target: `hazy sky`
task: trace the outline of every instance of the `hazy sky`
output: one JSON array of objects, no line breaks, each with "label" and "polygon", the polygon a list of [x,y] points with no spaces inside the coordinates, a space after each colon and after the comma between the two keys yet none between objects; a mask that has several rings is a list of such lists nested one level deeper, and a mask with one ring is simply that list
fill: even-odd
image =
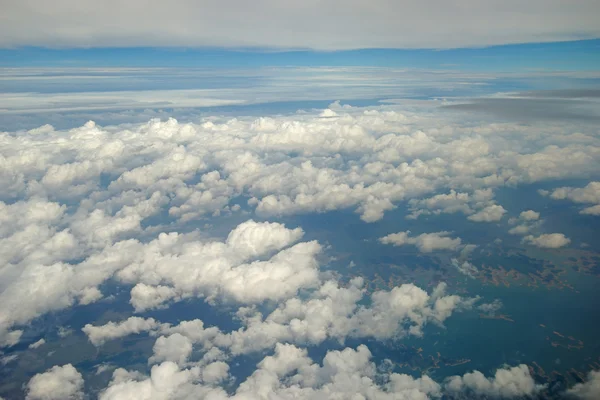
[{"label": "hazy sky", "polygon": [[162,1],[158,0],[103,1],[73,0],[42,1],[38,0],[1,0],[0,5],[0,47],[29,46],[74,47],[118,46],[195,46],[336,49],[373,48],[441,48],[479,46],[513,43],[559,41],[600,37],[600,3],[596,0],[493,0],[489,1],[469,0],[371,0],[286,1],[274,0],[205,0],[201,1],[183,0]]}]

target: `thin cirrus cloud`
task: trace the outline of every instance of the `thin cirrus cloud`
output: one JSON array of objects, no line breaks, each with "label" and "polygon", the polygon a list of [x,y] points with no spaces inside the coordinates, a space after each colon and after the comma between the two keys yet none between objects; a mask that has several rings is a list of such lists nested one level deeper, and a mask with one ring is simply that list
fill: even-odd
[{"label": "thin cirrus cloud", "polygon": [[600,29],[597,23],[600,7],[595,0],[553,1],[536,0],[525,3],[516,0],[504,1],[422,1],[410,0],[399,2],[380,0],[372,2],[335,0],[324,2],[308,1],[282,2],[274,0],[263,0],[252,2],[207,0],[200,2],[185,1],[132,1],[126,3],[64,0],[49,3],[37,0],[15,2],[4,0],[1,4],[3,15],[0,31],[0,46],[96,47],[101,46],[210,46],[233,47],[300,48],[327,50],[365,48],[449,48],[514,43],[558,41],[600,37]]}]

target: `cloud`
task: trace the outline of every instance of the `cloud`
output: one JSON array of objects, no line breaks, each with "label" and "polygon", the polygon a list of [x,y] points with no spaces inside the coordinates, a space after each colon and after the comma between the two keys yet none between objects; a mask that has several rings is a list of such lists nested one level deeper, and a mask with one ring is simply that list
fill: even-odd
[{"label": "cloud", "polygon": [[591,400],[599,398],[600,394],[600,371],[590,371],[587,378],[585,382],[576,384],[566,392],[571,397],[580,399],[585,400]]},{"label": "cloud", "polygon": [[531,396],[542,390],[544,386],[536,384],[527,365],[522,364],[515,367],[498,369],[493,377],[487,378],[479,371],[468,373],[463,376],[456,376],[448,378],[445,384],[445,388],[452,393],[465,393],[477,396],[488,396],[494,398],[516,398],[526,396]]},{"label": "cloud", "polygon": [[414,199],[409,200],[411,213],[406,217],[409,219],[415,219],[422,215],[429,215],[450,214],[460,212],[469,216],[468,219],[479,222],[482,221],[489,222],[499,220],[505,211],[501,206],[495,205],[493,198],[494,194],[492,188],[474,190],[473,193],[463,192],[458,192],[452,190],[447,194],[438,194],[432,197],[418,200]]},{"label": "cloud", "polygon": [[534,221],[539,219],[541,213],[531,210],[520,212],[519,219],[526,221]]},{"label": "cloud", "polygon": [[509,230],[509,234],[518,235],[523,235],[527,234],[531,230],[532,226],[527,224],[522,224],[514,227]]},{"label": "cloud", "polygon": [[550,197],[554,199],[568,199],[574,202],[579,203],[600,203],[600,182],[591,182],[583,188],[564,187],[558,188],[551,192]]},{"label": "cloud", "polygon": [[30,379],[26,387],[27,393],[27,400],[74,400],[83,399],[83,391],[84,381],[82,376],[70,363],[62,366],[55,366],[43,373],[37,374]]},{"label": "cloud", "polygon": [[161,398],[180,399],[198,396],[221,399],[278,398],[312,399],[317,398],[349,398],[359,395],[365,398],[391,398],[409,400],[424,400],[444,397],[457,398],[480,396],[492,398],[516,398],[535,395],[545,386],[536,384],[526,365],[498,369],[493,377],[488,378],[478,371],[451,377],[441,384],[426,375],[416,378],[406,374],[379,372],[368,347],[364,345],[328,351],[320,362],[315,362],[308,354],[307,350],[291,344],[277,343],[272,352],[261,360],[247,378],[239,384],[233,393],[228,394],[219,383],[228,376],[228,364],[221,361],[200,364],[184,368],[169,360],[153,366],[148,377],[121,369],[115,370],[111,381],[98,397],[103,400],[117,400],[130,398],[134,394],[143,393],[149,399]]},{"label": "cloud", "polygon": [[584,88],[579,88],[575,89],[564,89],[542,90],[538,90],[525,92],[521,92],[516,95],[526,97],[537,97],[560,98],[573,98],[577,99],[584,98],[596,98],[600,97],[600,90],[591,88],[592,89]]},{"label": "cloud", "polygon": [[580,203],[595,204],[595,205],[587,207],[581,210],[580,213],[586,215],[600,215],[600,182],[591,181],[589,184],[582,188],[564,187],[558,188],[548,194],[552,198],[558,200],[568,199],[576,203]]},{"label": "cloud", "polygon": [[479,272],[478,268],[474,266],[474,265],[467,261],[463,261],[462,263],[458,260],[453,258],[452,260],[451,258],[451,263],[458,271],[459,272],[471,278],[474,278]]},{"label": "cloud", "polygon": [[232,395],[228,395],[222,388],[211,384],[222,379],[227,370],[225,363],[213,363],[205,367],[194,367],[182,370],[169,361],[153,367],[149,377],[141,377],[133,375],[124,370],[115,370],[111,384],[99,395],[101,400],[116,400],[129,398],[133,393],[143,393],[149,398],[183,398],[189,394],[202,395],[209,398],[229,399],[264,398],[288,398],[307,399],[331,397],[344,398],[360,395],[366,398],[399,398],[409,400],[424,400],[431,397],[436,398],[441,396],[440,385],[427,376],[416,378],[403,374],[390,374],[385,385],[377,383],[375,364],[371,361],[372,355],[366,346],[329,351],[323,359],[322,364],[315,363],[308,355],[306,350],[289,344],[277,344],[272,355],[266,356],[248,378],[242,382]]},{"label": "cloud", "polygon": [[[393,208],[431,215],[455,213],[486,221],[504,217],[505,210],[494,202],[494,189],[557,179],[588,179],[600,156],[598,142],[564,141],[564,137],[586,128],[457,122],[431,110],[394,105],[356,108],[332,103],[330,117],[321,117],[322,110],[271,117],[209,118],[187,125],[173,119],[126,126],[101,127],[92,122],[63,132],[48,126],[30,132],[2,132],[0,228],[0,344],[8,346],[41,333],[30,331],[30,322],[49,313],[74,307],[85,316],[88,305],[103,298],[104,286],[117,285],[130,294],[131,312],[146,312],[192,298],[235,313],[237,326],[227,330],[194,319],[171,325],[149,318],[133,317],[100,325],[85,320],[83,330],[94,346],[140,332],[156,339],[150,361],[152,378],[118,369],[103,396],[118,398],[116,393],[168,393],[172,398],[199,390],[219,397],[230,378],[228,363],[238,356],[272,354],[283,342],[298,349],[353,339],[390,340],[422,335],[447,321],[454,313],[476,308],[479,298],[447,293],[444,283],[428,291],[409,283],[369,293],[363,279],[339,280],[319,262],[329,247],[298,226],[273,221],[276,217],[353,210],[365,223],[380,220]],[[350,374],[351,380],[366,377],[367,386],[354,388],[357,392],[407,390],[417,396],[433,395],[436,382],[395,376],[386,387],[372,377],[366,350],[335,351],[322,365],[289,348],[280,350],[276,368],[267,363],[245,386],[250,394],[253,387],[289,394],[296,390],[310,398],[326,387],[346,393],[334,376],[347,379],[336,360],[359,360],[359,372]],[[410,232],[397,232],[379,239],[382,243],[413,246],[425,253],[441,250],[460,251],[463,259],[471,247],[447,230],[410,236]],[[568,240],[561,234],[526,236],[524,242],[540,246],[564,245]],[[454,266],[464,273],[475,274],[475,267],[461,260]],[[297,388],[290,384],[300,369],[306,381]],[[534,225],[529,211],[513,223]],[[283,383],[274,379],[285,373]]]},{"label": "cloud", "polygon": [[528,210],[520,213],[518,218],[510,218],[508,223],[512,225],[520,223],[509,230],[509,234],[518,235],[524,235],[528,233],[533,229],[539,227],[544,221],[539,219],[540,213],[532,210]]},{"label": "cloud", "polygon": [[446,284],[440,283],[431,294],[412,284],[404,284],[387,291],[376,291],[369,298],[365,298],[362,278],[354,278],[348,287],[340,287],[339,282],[331,281],[324,282],[304,300],[295,297],[281,303],[269,314],[264,316],[253,308],[241,308],[237,313],[244,326],[232,332],[224,332],[216,327],[206,327],[201,320],[183,321],[178,325],[161,324],[153,319],[134,317],[119,323],[110,322],[100,326],[86,325],[83,330],[94,345],[99,346],[107,341],[146,331],[155,336],[161,336],[155,344],[154,355],[150,362],[172,361],[183,365],[191,353],[191,345],[201,345],[204,350],[219,348],[233,355],[256,353],[273,348],[279,342],[287,342],[302,345],[316,345],[333,338],[343,343],[348,338],[373,338],[381,340],[411,335],[421,336],[425,326],[429,323],[441,326],[453,313],[471,309],[478,299],[445,294]]},{"label": "cloud", "polygon": [[19,356],[16,354],[13,354],[9,355],[0,357],[0,364],[2,364],[4,366],[18,359]]},{"label": "cloud", "polygon": [[40,347],[46,343],[45,339],[43,338],[42,338],[37,341],[29,345],[28,348],[33,349],[39,348]]},{"label": "cloud", "polygon": [[493,303],[487,303],[481,304],[476,308],[481,311],[487,315],[494,316],[498,310],[499,311],[503,306],[503,304],[501,300],[497,299],[492,302]]},{"label": "cloud", "polygon": [[[256,257],[269,255],[299,239],[304,234],[300,228],[288,229],[281,224],[246,221],[230,232],[225,242],[199,242],[194,235],[164,234],[146,244],[133,240],[124,240],[112,245],[113,233],[97,242],[96,237],[103,234],[96,230],[90,240],[82,239],[93,254],[77,265],[54,261],[58,258],[71,259],[74,255],[62,250],[66,242],[70,250],[73,236],[45,227],[44,235],[38,234],[36,239],[53,245],[41,245],[35,250],[29,248],[33,243],[24,240],[25,247],[21,249],[16,246],[5,249],[15,264],[5,267],[5,273],[12,270],[10,285],[0,294],[0,298],[13,306],[0,310],[0,336],[7,345],[16,344],[19,332],[8,332],[11,326],[24,323],[46,312],[72,306],[77,300],[82,306],[102,297],[97,286],[117,273],[117,279],[135,284],[131,292],[131,304],[139,311],[159,307],[167,301],[195,295],[213,298],[222,298],[249,303],[286,298],[295,294],[300,288],[314,286],[318,280],[316,256],[322,249],[317,242],[300,243],[282,250],[265,260],[253,261]],[[136,206],[143,213],[154,208],[154,203],[141,201],[134,206],[125,206],[125,211],[132,213]],[[33,215],[39,203],[16,203],[10,207],[30,207],[23,212]],[[18,293],[42,291],[45,295],[22,297]],[[200,271],[195,267],[200,259],[204,260],[206,269]],[[49,215],[47,209],[42,217],[44,224]],[[79,242],[74,245],[85,249],[86,245]],[[49,209],[60,210],[51,203]],[[13,256],[15,251],[26,256]],[[157,284],[167,282],[169,286]],[[51,218],[61,218],[51,214]]]},{"label": "cloud", "polygon": [[457,250],[462,242],[460,238],[452,238],[448,237],[451,233],[446,231],[431,233],[427,233],[421,234],[415,237],[409,237],[410,231],[393,233],[379,239],[380,242],[384,244],[391,244],[395,246],[412,245],[416,246],[420,252],[427,253],[440,250]]},{"label": "cloud", "polygon": [[101,345],[108,340],[111,340],[129,335],[135,333],[147,332],[157,327],[158,323],[153,318],[145,319],[138,317],[131,317],[120,323],[110,322],[102,326],[94,326],[90,324],[87,324],[81,329],[88,337],[91,343],[97,346]]},{"label": "cloud", "polygon": [[474,214],[469,216],[468,219],[475,222],[496,222],[500,220],[503,216],[506,211],[502,206],[498,205],[491,205]]},{"label": "cloud", "polygon": [[569,244],[572,241],[563,235],[565,234],[557,233],[553,233],[551,234],[543,234],[536,237],[532,235],[529,235],[523,238],[523,242],[529,244],[539,247],[544,248],[558,248],[563,247]]},{"label": "cloud", "polygon": [[[230,232],[225,242],[194,240],[192,236],[173,233],[168,235],[162,233],[158,238],[139,248],[136,263],[125,266],[116,275],[122,282],[143,284],[132,289],[132,303],[139,310],[157,306],[177,295],[204,297],[211,301],[223,300],[244,303],[259,303],[266,300],[280,300],[293,296],[301,288],[315,286],[318,280],[318,274],[316,256],[321,252],[321,246],[315,241],[298,243],[288,248],[304,234],[300,228],[290,229],[279,223],[260,223],[250,220],[239,225]],[[149,288],[160,283],[164,283],[161,287]],[[254,260],[260,256],[264,260]],[[196,268],[199,263],[204,268]]]},{"label": "cloud", "polygon": [[580,213],[586,215],[592,215],[596,216],[600,215],[600,204],[597,205],[588,207],[583,209]]},{"label": "cloud", "polygon": [[451,104],[443,107],[450,110],[458,110],[468,112],[480,112],[499,117],[504,120],[515,121],[529,123],[543,121],[549,121],[586,122],[592,124],[597,123],[600,119],[600,114],[590,109],[595,108],[595,103],[591,101],[578,100],[567,98],[533,97],[529,98],[511,97],[494,97],[490,98],[481,98],[465,103]]},{"label": "cloud", "polygon": [[[292,3],[280,8],[274,0],[260,0],[250,9],[242,2],[233,3],[226,7],[218,2],[208,2],[201,7],[184,1],[175,1],[168,6],[158,0],[147,3],[133,2],[131,9],[122,9],[118,15],[110,4],[91,4],[76,9],[72,1],[65,1],[51,7],[34,0],[28,0],[18,7],[9,4],[4,8],[7,22],[0,31],[1,46],[50,46],[69,47],[94,46],[121,47],[125,46],[240,47],[313,48],[323,50],[397,47],[424,48],[465,47],[512,43],[558,41],[599,37],[600,33],[593,18],[599,10],[594,1],[579,0],[570,7],[559,2],[551,3],[536,1],[530,8],[511,3],[504,18],[497,18],[495,7],[474,2],[463,4],[470,12],[456,12],[452,5],[439,1],[424,4],[414,1],[392,4],[376,1],[367,8],[357,0],[343,2],[336,0],[324,5],[313,3]],[[345,12],[331,19],[332,11],[341,9]],[[62,26],[60,30],[50,29],[55,26]]]},{"label": "cloud", "polygon": [[130,302],[136,312],[142,312],[149,309],[158,308],[177,296],[176,290],[170,287],[164,286],[152,286],[141,283],[137,283],[131,290]]},{"label": "cloud", "polygon": [[153,348],[153,356],[147,361],[150,363],[158,363],[164,361],[171,361],[181,365],[185,363],[192,352],[192,342],[185,336],[178,333],[175,333],[167,337],[162,336],[157,339]]}]

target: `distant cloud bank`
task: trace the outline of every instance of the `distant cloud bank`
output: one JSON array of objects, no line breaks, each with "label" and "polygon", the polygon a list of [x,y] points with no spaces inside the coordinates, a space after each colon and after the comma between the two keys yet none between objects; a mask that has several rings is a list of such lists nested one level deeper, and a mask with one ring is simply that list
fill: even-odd
[{"label": "distant cloud bank", "polygon": [[37,0],[25,0],[17,2],[6,1],[2,3],[3,21],[0,27],[0,46],[96,47],[159,46],[195,47],[199,46],[281,48],[306,48],[320,50],[332,50],[362,48],[449,48],[516,43],[575,40],[600,37],[598,22],[600,6],[596,0],[574,0],[569,2],[536,0],[525,3],[518,1],[445,1],[441,0],[392,2],[388,1],[332,0],[328,2],[260,0],[250,3],[240,0],[224,2],[211,0],[199,2],[153,0],[149,1],[135,0],[126,3],[81,1],[48,2]]}]

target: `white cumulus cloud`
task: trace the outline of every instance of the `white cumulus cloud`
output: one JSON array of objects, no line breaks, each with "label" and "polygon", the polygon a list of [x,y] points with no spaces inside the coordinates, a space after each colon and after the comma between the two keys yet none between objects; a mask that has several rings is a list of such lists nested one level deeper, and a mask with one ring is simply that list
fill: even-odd
[{"label": "white cumulus cloud", "polygon": [[537,236],[529,235],[523,238],[523,242],[529,244],[539,247],[544,248],[559,248],[567,245],[572,241],[568,238],[564,236],[566,235],[559,233],[554,233],[550,234],[544,234]]},{"label": "white cumulus cloud", "polygon": [[414,237],[409,236],[410,231],[403,232],[393,233],[379,239],[380,242],[384,244],[391,244],[395,246],[412,245],[416,246],[421,252],[426,253],[441,250],[457,250],[463,241],[459,238],[452,238],[448,236],[452,233],[446,231],[430,233],[424,233]]},{"label": "white cumulus cloud", "polygon": [[43,373],[37,374],[30,379],[26,387],[27,395],[27,400],[78,400],[83,399],[83,391],[84,381],[82,376],[70,363],[62,366],[55,366]]},{"label": "white cumulus cloud", "polygon": [[494,398],[517,398],[525,396],[531,396],[535,394],[544,387],[536,383],[531,374],[527,365],[521,363],[521,365],[509,368],[498,369],[493,377],[488,378],[478,371],[468,373],[463,376],[456,376],[448,378],[445,386],[449,392],[460,393],[465,393],[477,396],[486,396]]},{"label": "white cumulus cloud", "polygon": [[567,394],[575,398],[586,400],[592,400],[596,399],[600,397],[600,371],[590,371],[585,382],[581,383],[578,383],[568,390],[567,389]]}]

